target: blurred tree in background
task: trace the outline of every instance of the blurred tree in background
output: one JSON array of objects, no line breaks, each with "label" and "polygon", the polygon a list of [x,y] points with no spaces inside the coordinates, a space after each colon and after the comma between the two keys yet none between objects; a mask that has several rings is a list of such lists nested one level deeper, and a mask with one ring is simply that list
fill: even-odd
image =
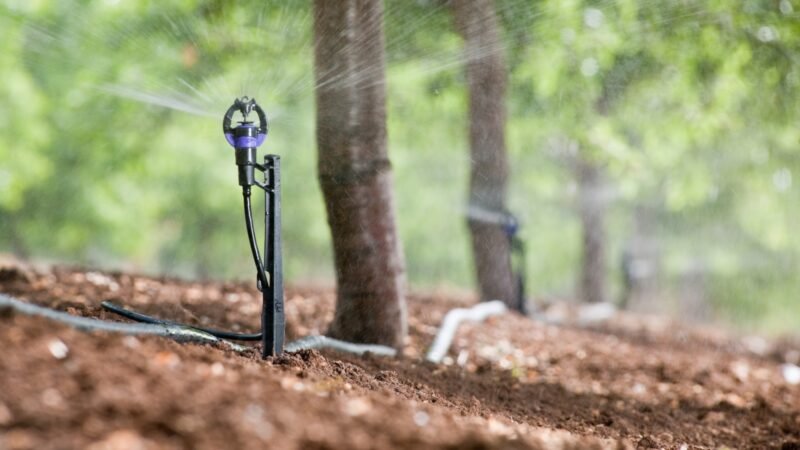
[{"label": "blurred tree in background", "polygon": [[[537,297],[580,295],[584,226],[580,208],[599,202],[604,231],[599,273],[608,298],[627,297],[630,307],[697,315],[697,311],[741,326],[778,332],[800,326],[800,240],[793,233],[800,218],[796,174],[800,167],[800,4],[792,0],[691,0],[666,2],[565,0],[497,0],[509,73],[506,139],[510,162],[509,207],[519,215],[528,247],[528,289]],[[311,6],[309,2],[115,1],[4,0],[0,8],[0,248],[25,257],[192,276],[250,278],[251,268],[241,222],[233,156],[218,130],[222,114],[236,95],[253,95],[270,114],[272,127],[266,148],[283,156],[285,259],[290,278],[332,278],[328,230],[321,196],[315,181]],[[462,42],[441,2],[388,0],[384,14],[387,55],[388,144],[393,157],[399,226],[411,285],[469,284],[472,276],[463,196],[468,182],[467,99]],[[574,167],[577,160],[602,171],[602,187],[587,189]]]},{"label": "blurred tree in background", "polygon": [[455,0],[450,3],[454,25],[464,40],[464,54],[465,76],[468,87],[470,173],[467,200],[467,216],[478,290],[481,301],[503,300],[511,310],[525,311],[524,300],[518,295],[511,265],[511,250],[506,228],[508,180],[509,166],[505,141],[507,74],[504,50],[493,0]]}]

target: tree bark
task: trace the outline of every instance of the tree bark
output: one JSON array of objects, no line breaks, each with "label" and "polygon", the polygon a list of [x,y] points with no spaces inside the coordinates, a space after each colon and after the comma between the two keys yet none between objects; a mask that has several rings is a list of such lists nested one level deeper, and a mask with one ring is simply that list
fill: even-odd
[{"label": "tree bark", "polygon": [[325,201],[328,221],[331,228],[337,284],[337,299],[335,315],[329,330],[331,336],[349,341],[382,344],[400,348],[406,336],[405,271],[403,256],[395,226],[391,168],[387,148],[385,92],[385,60],[383,26],[383,3],[378,0],[314,0],[314,38],[317,117],[318,176]]},{"label": "tree bark", "polygon": [[[507,80],[507,71],[497,18],[492,0],[454,0],[451,4],[455,25],[465,42],[466,75],[469,93],[469,138],[471,162],[469,188],[469,209],[475,208],[501,215],[507,211],[506,200],[509,169],[505,141],[505,126],[506,122],[505,99]],[[509,240],[502,225],[472,218],[468,222],[480,296],[483,301],[500,299],[513,309],[520,310],[511,264]]]}]

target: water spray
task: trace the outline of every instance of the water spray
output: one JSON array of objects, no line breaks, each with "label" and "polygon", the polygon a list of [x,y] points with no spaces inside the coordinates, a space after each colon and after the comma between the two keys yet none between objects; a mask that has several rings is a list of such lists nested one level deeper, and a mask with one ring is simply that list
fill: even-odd
[{"label": "water spray", "polygon": [[[224,115],[222,127],[226,141],[235,149],[235,160],[238,170],[238,182],[242,189],[245,221],[248,239],[256,272],[257,286],[262,295],[261,333],[248,334],[236,333],[200,327],[192,327],[219,338],[238,340],[261,340],[263,357],[281,355],[284,346],[285,324],[282,264],[280,184],[280,158],[276,155],[266,154],[262,165],[258,161],[257,150],[264,142],[268,133],[268,121],[262,107],[253,99],[245,96],[236,99]],[[262,259],[256,237],[251,204],[251,192],[253,185],[265,192],[264,260]],[[171,321],[155,318],[126,309],[106,301],[101,304],[106,309],[135,321],[158,324],[181,325]],[[243,117],[236,126],[232,126],[233,119],[237,112]],[[247,120],[253,112],[257,117],[258,123]],[[263,173],[263,181],[257,180],[256,171]]]}]

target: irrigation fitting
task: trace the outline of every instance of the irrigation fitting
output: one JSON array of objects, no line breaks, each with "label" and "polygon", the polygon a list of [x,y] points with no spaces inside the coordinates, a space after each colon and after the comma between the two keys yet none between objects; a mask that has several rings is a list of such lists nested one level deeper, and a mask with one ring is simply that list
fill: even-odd
[{"label": "irrigation fitting", "polygon": [[503,226],[508,240],[512,255],[512,264],[516,285],[516,296],[517,310],[523,314],[528,314],[526,295],[526,287],[525,283],[526,269],[525,244],[519,235],[520,224],[516,217],[507,211],[507,221]]},{"label": "irrigation fitting", "polygon": [[[276,155],[266,154],[262,165],[258,161],[257,150],[265,141],[268,131],[268,121],[262,107],[253,99],[245,96],[236,99],[224,115],[222,127],[226,141],[234,148],[236,165],[238,169],[238,182],[242,189],[245,224],[256,273],[257,286],[262,296],[261,332],[248,334],[236,333],[200,327],[191,327],[224,339],[262,341],[262,357],[281,355],[284,347],[285,324],[282,259],[280,175],[280,158]],[[261,258],[253,221],[251,201],[251,191],[253,186],[263,189],[265,196],[264,260]],[[148,323],[179,325],[174,322],[155,318],[126,309],[109,302],[102,302],[104,308],[133,320]],[[237,112],[243,117],[236,126],[232,126],[233,119]],[[256,113],[258,124],[248,120],[252,113]],[[263,173],[263,182],[256,179],[256,171]]]},{"label": "irrigation fitting", "polygon": [[525,276],[526,272],[525,249],[524,241],[519,237],[520,224],[516,217],[510,211],[497,211],[488,209],[476,204],[469,204],[466,215],[469,222],[484,223],[501,227],[508,240],[511,256],[512,270],[516,289],[515,308],[519,313],[528,314],[526,295]]}]

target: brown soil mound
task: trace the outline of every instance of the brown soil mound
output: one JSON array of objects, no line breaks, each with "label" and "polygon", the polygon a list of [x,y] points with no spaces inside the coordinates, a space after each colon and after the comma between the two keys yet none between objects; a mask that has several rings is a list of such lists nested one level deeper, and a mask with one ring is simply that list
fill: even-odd
[{"label": "brown soil mound", "polygon": [[[435,365],[420,360],[449,308],[470,304],[469,296],[431,293],[410,298],[410,337],[402,358],[360,357],[308,350],[262,362],[255,350],[241,354],[222,347],[178,343],[162,338],[83,333],[43,319],[0,311],[0,449],[90,448],[95,449],[207,448],[344,449],[427,448],[467,449],[704,448],[800,448],[800,386],[787,383],[780,372],[780,356],[766,348],[755,354],[742,341],[723,334],[630,315],[621,315],[590,328],[570,324],[555,326],[510,314],[461,329],[445,365]],[[121,320],[99,309],[100,301],[111,299],[144,312],[196,324],[243,331],[257,330],[260,309],[256,290],[246,284],[194,283],[179,280],[60,268],[37,271],[20,265],[0,266],[0,292],[79,315]],[[290,287],[287,293],[288,338],[323,332],[332,315],[334,294],[330,288]]]}]

